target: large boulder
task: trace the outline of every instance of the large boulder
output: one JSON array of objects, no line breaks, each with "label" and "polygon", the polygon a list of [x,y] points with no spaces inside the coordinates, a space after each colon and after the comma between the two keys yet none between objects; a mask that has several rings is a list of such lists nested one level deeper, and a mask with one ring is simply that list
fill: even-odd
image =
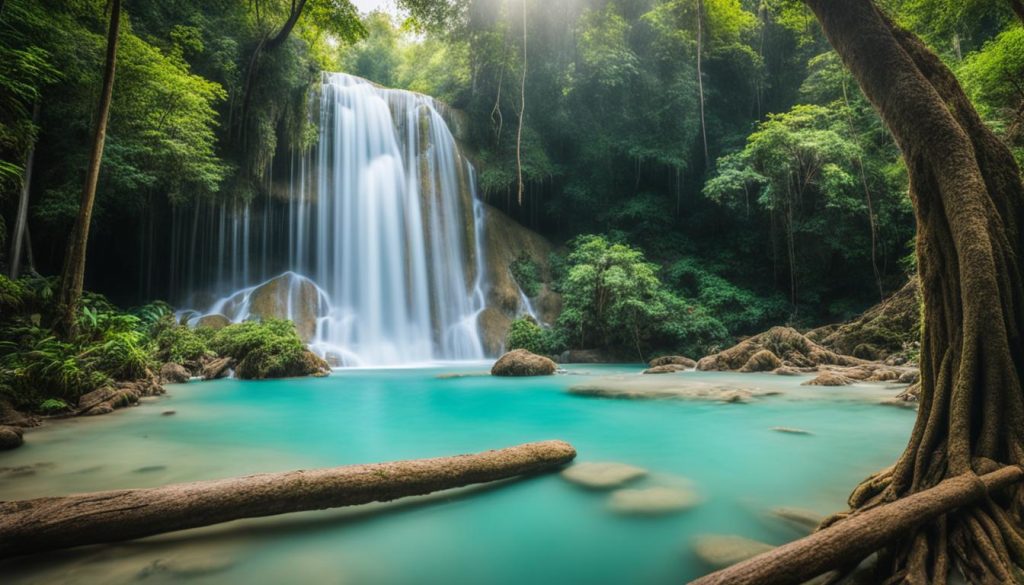
[{"label": "large boulder", "polygon": [[703,358],[697,364],[697,369],[705,371],[769,371],[781,366],[803,368],[824,365],[856,366],[867,363],[863,360],[845,355],[838,354],[814,342],[791,327],[774,327],[767,331],[749,338],[726,350]]},{"label": "large boulder", "polygon": [[762,542],[735,535],[699,535],[693,541],[693,551],[699,559],[711,567],[718,569],[724,568],[771,550],[773,546]]},{"label": "large boulder", "polygon": [[23,443],[23,432],[21,428],[13,426],[0,426],[0,451],[13,449],[22,445]]},{"label": "large boulder", "polygon": [[700,496],[691,489],[660,487],[651,487],[639,489],[621,489],[612,493],[609,503],[609,508],[613,511],[621,514],[644,515],[658,515],[684,511],[700,503]]},{"label": "large boulder", "polygon": [[546,357],[534,354],[524,349],[517,349],[502,355],[492,367],[491,374],[495,376],[530,376],[551,375],[555,373],[557,366],[554,361]]},{"label": "large boulder", "polygon": [[190,371],[180,364],[169,362],[161,366],[159,375],[161,383],[183,383],[188,382],[191,377]]},{"label": "large boulder", "polygon": [[288,319],[294,322],[297,331],[303,342],[308,343],[314,339],[316,333],[317,319],[327,311],[327,302],[322,292],[313,281],[293,272],[287,272],[267,281],[248,292],[247,316],[262,320],[271,319]]},{"label": "large boulder", "polygon": [[203,365],[202,376],[203,380],[211,380],[221,378],[227,376],[230,370],[235,364],[235,360],[229,357],[214,358]]},{"label": "large boulder", "polygon": [[231,324],[231,320],[227,316],[217,313],[211,313],[200,317],[196,322],[196,327],[217,330],[221,329]]}]

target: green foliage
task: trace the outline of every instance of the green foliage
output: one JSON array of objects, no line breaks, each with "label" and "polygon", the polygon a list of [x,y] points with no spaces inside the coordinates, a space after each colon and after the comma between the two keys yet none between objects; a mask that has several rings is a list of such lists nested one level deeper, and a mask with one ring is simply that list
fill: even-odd
[{"label": "green foliage", "polygon": [[209,347],[222,356],[229,356],[238,361],[236,371],[240,378],[259,379],[309,374],[313,372],[310,362],[310,355],[298,335],[292,322],[285,320],[267,320],[262,322],[252,321],[230,325],[216,332],[209,343]]},{"label": "green foliage", "polygon": [[562,285],[564,309],[557,325],[565,331],[569,342],[578,347],[601,347],[641,354],[656,347],[661,349],[690,348],[713,345],[721,341],[726,335],[725,328],[708,317],[706,312],[685,302],[663,286],[657,275],[658,267],[646,261],[641,251],[622,243],[612,243],[602,236],[582,236],[574,240],[568,259],[569,268]]},{"label": "green foliage", "polygon": [[1018,161],[1024,163],[1024,139],[1019,129],[1024,122],[1024,95],[1019,84],[1011,81],[1021,79],[1024,74],[1024,28],[1017,26],[1004,31],[988,42],[978,51],[967,56],[957,70],[967,93],[988,123],[1011,144]]},{"label": "green foliage", "polygon": [[510,269],[515,280],[524,293],[529,297],[534,297],[540,292],[542,282],[539,267],[529,256],[522,254],[511,263]]},{"label": "green foliage", "polygon": [[70,406],[62,400],[51,398],[45,400],[40,403],[38,408],[39,412],[46,414],[58,414],[70,410]]},{"label": "green foliage", "polygon": [[209,330],[192,328],[187,326],[177,324],[172,315],[164,318],[156,327],[154,339],[156,346],[155,356],[159,361],[176,363],[182,365],[199,362],[203,357],[212,355],[208,342]]},{"label": "green foliage", "polygon": [[510,326],[505,341],[506,351],[517,349],[524,349],[539,355],[552,355],[558,352],[561,348],[557,335],[554,331],[542,328],[530,317],[520,317],[513,321]]}]

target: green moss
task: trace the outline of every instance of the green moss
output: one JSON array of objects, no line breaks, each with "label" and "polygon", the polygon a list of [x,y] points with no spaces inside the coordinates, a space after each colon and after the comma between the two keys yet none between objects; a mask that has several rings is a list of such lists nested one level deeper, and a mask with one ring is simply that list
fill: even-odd
[{"label": "green moss", "polygon": [[298,335],[292,321],[271,319],[261,322],[252,321],[230,325],[216,332],[210,340],[209,347],[219,355],[234,358],[238,363],[235,371],[237,376],[244,379],[259,379],[309,375],[324,371],[327,366],[324,361],[307,350]]}]

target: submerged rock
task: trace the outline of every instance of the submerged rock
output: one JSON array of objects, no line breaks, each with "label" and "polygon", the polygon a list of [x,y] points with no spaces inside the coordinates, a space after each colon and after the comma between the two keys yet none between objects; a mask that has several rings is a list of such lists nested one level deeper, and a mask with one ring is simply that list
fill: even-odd
[{"label": "submerged rock", "polygon": [[766,552],[773,550],[774,546],[756,540],[734,535],[699,535],[693,541],[693,551],[700,560],[712,567],[718,569],[724,568]]},{"label": "submerged rock", "polygon": [[696,367],[697,362],[687,357],[681,356],[663,356],[651,360],[648,364],[650,368],[656,368],[660,366],[673,365],[682,366],[689,369]]},{"label": "submerged rock", "polygon": [[792,507],[779,507],[769,510],[769,515],[773,518],[780,521],[788,527],[802,534],[809,534],[818,528],[825,519],[822,515],[810,510]]},{"label": "submerged rock", "polygon": [[188,382],[191,377],[191,373],[183,366],[179,364],[169,362],[160,367],[160,379],[161,383],[183,383]]},{"label": "submerged rock", "polygon": [[20,428],[12,426],[0,426],[0,450],[8,450],[16,448],[23,444],[23,432]]},{"label": "submerged rock", "polygon": [[700,502],[700,498],[696,492],[686,489],[662,487],[653,487],[640,489],[620,489],[612,493],[609,502],[609,507],[612,511],[623,514],[650,515],[658,515],[683,511],[695,506]]},{"label": "submerged rock", "polygon": [[495,362],[490,373],[495,376],[530,376],[553,375],[558,367],[550,358],[534,354],[524,349],[517,349],[505,354]]},{"label": "submerged rock", "polygon": [[689,400],[732,403],[749,403],[753,398],[778,394],[758,390],[725,386],[699,381],[684,381],[682,377],[640,376],[600,378],[568,388],[569,393],[582,396],[605,398],[643,400]]},{"label": "submerged rock", "polygon": [[788,434],[801,435],[812,435],[813,433],[809,431],[801,429],[788,427],[783,427],[777,426],[770,429],[777,432]]},{"label": "submerged rock", "polygon": [[832,371],[826,371],[821,373],[816,377],[811,380],[805,382],[801,385],[818,386],[843,386],[853,384],[855,380],[846,376],[837,373]]},{"label": "submerged rock", "polygon": [[647,475],[647,471],[645,469],[622,463],[612,462],[582,462],[574,464],[561,473],[563,478],[573,483],[593,489],[612,489]]},{"label": "submerged rock", "polygon": [[642,372],[645,374],[659,374],[672,373],[684,371],[688,371],[690,368],[686,366],[677,364],[664,364],[648,368]]}]

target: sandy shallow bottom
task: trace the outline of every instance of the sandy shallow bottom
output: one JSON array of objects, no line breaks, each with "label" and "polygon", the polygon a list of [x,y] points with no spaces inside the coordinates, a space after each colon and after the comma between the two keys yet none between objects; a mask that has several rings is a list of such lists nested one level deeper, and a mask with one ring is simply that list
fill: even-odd
[{"label": "sandy shallow bottom", "polygon": [[[856,482],[895,459],[909,436],[915,412],[877,404],[899,390],[879,384],[820,389],[800,386],[806,377],[694,372],[642,377],[638,366],[576,366],[563,375],[533,379],[501,379],[478,375],[481,364],[418,369],[337,371],[328,378],[254,382],[231,380],[168,386],[169,395],[106,417],[57,423],[27,433],[25,447],[0,456],[0,499],[7,500],[116,488],[143,487],[251,473],[464,453],[552,438],[568,440],[579,450],[578,462],[621,462],[647,471],[617,488],[634,490],[616,499],[613,488],[596,489],[568,481],[558,473],[387,504],[239,522],[130,542],[17,559],[0,564],[2,583],[194,583],[511,584],[680,583],[710,570],[691,551],[694,539],[703,534],[731,534],[778,545],[799,535],[791,526],[768,517],[766,510],[784,505],[825,514],[839,508]],[[628,399],[596,397],[569,392],[578,387],[630,390]],[[747,403],[695,398],[693,394],[717,396],[721,390],[745,390],[754,397]],[[636,510],[638,491],[654,499],[638,503],[643,513],[623,513],[623,496]],[[777,427],[811,433],[778,432]]]}]

